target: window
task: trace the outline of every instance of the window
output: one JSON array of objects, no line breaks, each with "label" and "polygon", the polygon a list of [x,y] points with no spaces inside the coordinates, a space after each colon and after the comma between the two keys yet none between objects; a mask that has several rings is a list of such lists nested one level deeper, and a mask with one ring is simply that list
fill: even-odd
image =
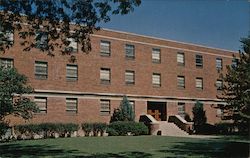
[{"label": "window", "polygon": [[225,107],[224,106],[223,104],[217,104],[218,106],[217,112],[217,116],[222,117],[223,117],[224,113],[224,109],[219,108],[221,107]]},{"label": "window", "polygon": [[134,45],[132,45],[126,44],[125,47],[126,58],[129,59],[134,59],[135,57],[135,49]]},{"label": "window", "polygon": [[48,75],[48,67],[47,62],[35,61],[35,78],[38,79],[47,79]]},{"label": "window", "polygon": [[111,51],[110,42],[108,41],[101,41],[100,46],[101,52],[100,50],[101,56],[110,56],[111,55]]},{"label": "window", "polygon": [[78,69],[77,65],[69,65],[69,63],[66,67],[66,77],[67,81],[77,81],[78,79]]},{"label": "window", "polygon": [[177,55],[177,64],[183,66],[185,65],[185,58],[184,53],[180,52],[178,52]]},{"label": "window", "polygon": [[202,69],[203,65],[203,59],[202,55],[196,55],[196,67],[201,67]]},{"label": "window", "polygon": [[161,85],[161,75],[157,73],[153,73],[152,78],[152,83],[154,87],[160,87]]},{"label": "window", "polygon": [[14,43],[14,35],[13,31],[9,30],[4,32],[0,31],[0,39],[1,43],[0,41],[1,44],[13,45]]},{"label": "window", "polygon": [[39,31],[40,32],[36,32],[35,41],[36,39],[36,47],[42,49],[46,49],[48,46],[48,33],[47,32],[43,32]]},{"label": "window", "polygon": [[133,113],[135,114],[135,101],[129,101],[130,104],[132,108]]},{"label": "window", "polygon": [[222,70],[222,59],[220,58],[216,58],[216,69],[218,70]]},{"label": "window", "polygon": [[66,98],[66,112],[69,113],[77,113],[77,99],[75,98]]},{"label": "window", "polygon": [[34,101],[39,109],[39,112],[37,113],[47,113],[47,98],[45,97],[36,97],[35,96]]},{"label": "window", "polygon": [[199,89],[203,89],[203,79],[201,78],[196,78],[196,88]]},{"label": "window", "polygon": [[238,64],[239,60],[235,58],[232,60],[232,62],[231,67],[234,68],[236,68]]},{"label": "window", "polygon": [[13,59],[4,58],[0,58],[0,67],[3,68],[13,68],[14,63],[13,65]]},{"label": "window", "polygon": [[222,90],[223,86],[223,81],[221,80],[217,80],[216,83],[217,90]]},{"label": "window", "polygon": [[110,75],[111,77],[110,73],[110,69],[108,68],[101,68],[100,71],[100,77],[101,83],[105,84],[109,84],[111,82]]},{"label": "window", "polygon": [[125,75],[125,83],[128,84],[135,84],[135,72],[134,71],[126,70]]},{"label": "window", "polygon": [[181,102],[178,102],[178,115],[179,115],[183,118],[185,118],[185,103]]},{"label": "window", "polygon": [[102,99],[100,101],[100,114],[103,115],[109,115],[110,113],[110,100],[106,100]]},{"label": "window", "polygon": [[67,38],[67,40],[69,43],[69,44],[65,49],[65,51],[70,52],[77,52],[78,48],[78,46],[77,41],[73,38]]},{"label": "window", "polygon": [[161,61],[161,53],[160,49],[153,49],[152,52],[152,62],[155,63],[160,63]]},{"label": "window", "polygon": [[177,86],[180,88],[185,88],[185,77],[183,76],[178,76],[177,79]]}]

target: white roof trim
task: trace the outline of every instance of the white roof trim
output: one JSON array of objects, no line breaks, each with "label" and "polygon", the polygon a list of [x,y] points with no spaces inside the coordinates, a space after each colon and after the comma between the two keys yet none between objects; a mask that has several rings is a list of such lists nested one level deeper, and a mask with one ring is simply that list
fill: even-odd
[{"label": "white roof trim", "polygon": [[100,29],[103,30],[104,30],[113,32],[126,34],[131,35],[143,37],[148,38],[159,40],[170,42],[176,42],[174,43],[184,44],[188,45],[201,47],[206,48],[218,50],[225,51],[233,53],[237,53],[237,51],[235,51],[224,49],[212,47],[202,45],[190,43],[177,41],[173,40],[166,39],[152,36],[142,35],[134,33],[122,31],[119,31],[111,29],[105,28]]}]

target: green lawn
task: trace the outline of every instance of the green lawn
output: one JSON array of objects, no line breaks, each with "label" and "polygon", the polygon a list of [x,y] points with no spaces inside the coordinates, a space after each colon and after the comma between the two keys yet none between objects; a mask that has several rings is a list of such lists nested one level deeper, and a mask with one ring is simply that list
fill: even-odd
[{"label": "green lawn", "polygon": [[105,158],[109,157],[116,158],[128,158],[133,157],[138,158],[142,157],[147,158],[153,157],[157,158],[164,157],[227,157],[248,157],[249,153],[250,141],[241,141],[238,139],[230,139],[226,138],[208,139],[188,138],[156,136],[125,136],[123,137],[87,137],[65,138],[34,140],[18,141],[7,143],[0,143],[0,157],[66,157],[80,157],[85,158],[90,157]]}]

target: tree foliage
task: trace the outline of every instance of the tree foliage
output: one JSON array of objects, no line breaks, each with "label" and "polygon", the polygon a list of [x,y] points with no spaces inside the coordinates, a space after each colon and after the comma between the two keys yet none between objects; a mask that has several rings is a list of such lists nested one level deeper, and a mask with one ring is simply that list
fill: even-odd
[{"label": "tree foliage", "polygon": [[22,95],[24,94],[28,94],[32,92],[32,88],[26,85],[27,81],[27,78],[23,75],[19,74],[16,69],[10,68],[0,68],[0,122],[4,121],[5,116],[9,115],[13,115],[24,118],[25,119],[30,119],[32,116],[32,112],[36,112],[39,110],[38,109],[35,103],[33,102],[28,98]]},{"label": "tree foliage", "polygon": [[127,96],[124,96],[123,99],[120,104],[120,107],[116,109],[114,109],[114,112],[111,118],[111,121],[109,122],[122,121],[134,121],[135,117],[134,111],[133,108],[128,99]]},{"label": "tree foliage", "polygon": [[250,118],[250,36],[246,37],[248,38],[242,38],[241,42],[242,44],[242,51],[239,51],[239,58],[234,57],[234,62],[231,66],[227,66],[227,74],[223,76],[222,74],[222,76],[223,82],[224,80],[223,92],[221,96],[217,97],[224,100],[228,103],[218,108],[224,109],[224,113],[227,113],[227,119],[233,119],[236,123],[239,122],[248,122]]},{"label": "tree foliage", "polygon": [[206,124],[207,119],[206,117],[206,113],[203,108],[203,104],[199,101],[197,101],[194,106],[192,110],[193,115],[194,129],[195,131],[199,133],[199,131],[202,127],[202,126]]},{"label": "tree foliage", "polygon": [[[47,47],[38,48],[49,53],[47,54],[54,56],[55,50],[61,50],[62,54],[69,53],[64,48],[69,45],[68,38],[74,38],[80,45],[83,52],[91,51],[90,36],[94,31],[99,29],[98,24],[110,21],[110,16],[113,14],[119,14],[124,15],[129,13],[134,10],[134,8],[140,5],[141,0],[24,0],[1,0],[0,5],[0,32],[8,33],[14,30],[18,30],[20,38],[22,38],[21,44],[25,48],[22,50],[28,51],[36,47],[35,40],[29,40],[40,38],[37,32],[45,32],[47,36]],[[9,43],[8,38],[1,34],[0,35],[0,39],[4,42],[0,42],[0,50],[4,51],[10,47],[11,43]],[[58,38],[61,42],[58,42]]]}]

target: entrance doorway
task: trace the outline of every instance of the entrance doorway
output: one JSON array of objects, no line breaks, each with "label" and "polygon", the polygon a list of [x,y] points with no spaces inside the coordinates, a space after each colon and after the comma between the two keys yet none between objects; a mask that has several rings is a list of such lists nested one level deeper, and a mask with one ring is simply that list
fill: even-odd
[{"label": "entrance doorway", "polygon": [[148,101],[147,104],[147,114],[151,115],[158,121],[166,121],[167,116],[166,109],[166,102],[156,102]]}]

